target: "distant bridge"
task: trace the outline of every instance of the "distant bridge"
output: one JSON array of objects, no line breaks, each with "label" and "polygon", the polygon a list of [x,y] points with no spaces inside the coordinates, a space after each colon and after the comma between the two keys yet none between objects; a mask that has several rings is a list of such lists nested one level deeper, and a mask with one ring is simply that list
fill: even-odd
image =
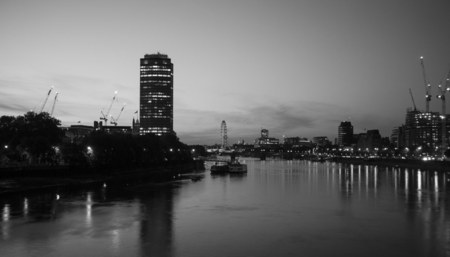
[{"label": "distant bridge", "polygon": [[199,157],[200,160],[211,162],[228,162],[232,159],[228,158],[224,158],[210,157]]}]

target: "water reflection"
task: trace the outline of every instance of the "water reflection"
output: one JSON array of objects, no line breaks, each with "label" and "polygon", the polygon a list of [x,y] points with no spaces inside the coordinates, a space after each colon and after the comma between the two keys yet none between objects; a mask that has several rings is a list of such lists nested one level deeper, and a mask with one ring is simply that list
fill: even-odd
[{"label": "water reflection", "polygon": [[24,197],[23,204],[23,214],[25,218],[28,214],[29,209],[28,202],[28,198]]},{"label": "water reflection", "polygon": [[[339,165],[337,171],[339,173],[335,174],[335,168],[328,169],[326,179],[327,187],[331,187],[335,183],[334,178],[337,177],[340,185],[341,192],[351,195],[355,193],[354,189],[358,188],[358,194],[362,193],[362,188],[366,193],[370,193],[375,198],[379,196],[378,190],[382,187],[386,187],[386,189],[391,190],[389,185],[392,185],[392,190],[396,196],[399,194],[399,190],[404,191],[403,196],[409,196],[414,195],[417,201],[422,201],[422,198],[430,196],[429,192],[433,192],[435,195],[445,190],[445,187],[448,182],[446,173],[442,173],[407,169],[381,169],[377,166],[359,165]],[[308,172],[308,177],[313,174]]]},{"label": "water reflection", "polygon": [[374,182],[374,187],[373,185],[374,191],[374,196],[377,197],[378,181],[378,168],[376,165],[374,168],[373,178]]},{"label": "water reflection", "polygon": [[442,256],[450,254],[450,203],[447,190],[448,177],[446,173],[411,169],[389,168],[378,166],[331,163],[314,163],[306,161],[267,161],[248,161],[249,172],[244,175],[211,176],[208,172],[203,180],[161,184],[142,185],[123,187],[111,184],[85,190],[69,192],[64,191],[0,199],[2,239],[0,245],[2,256],[23,256],[30,252],[45,256],[79,255],[108,256],[292,256],[301,251],[305,256],[331,255],[328,249],[333,249],[335,255],[362,256]]},{"label": "water reflection", "polygon": [[2,221],[4,222],[8,222],[10,218],[10,206],[9,204],[5,204],[2,211]]},{"label": "water reflection", "polygon": [[438,176],[437,172],[434,172],[434,186],[435,192],[438,192],[439,190],[439,185]]},{"label": "water reflection", "polygon": [[408,194],[409,186],[409,170],[407,169],[405,169],[404,173],[405,179],[405,183],[404,185],[405,189],[405,193]]},{"label": "water reflection", "polygon": [[9,204],[5,204],[3,207],[2,212],[2,224],[1,222],[2,230],[2,238],[5,240],[9,238],[10,226],[9,222],[10,218],[10,206]]},{"label": "water reflection", "polygon": [[140,227],[139,231],[140,245],[142,253],[141,256],[156,256],[167,257],[172,256],[173,226],[173,197],[174,195],[172,187],[168,186],[165,187],[157,188],[151,191],[150,194],[141,195],[140,214]]},{"label": "water reflection", "polygon": [[92,204],[93,206],[92,197],[92,192],[88,192],[86,196],[86,225],[87,227],[91,227],[92,223]]},{"label": "water reflection", "polygon": [[417,173],[417,204],[419,208],[421,206],[422,198],[422,175],[420,170],[418,170]]}]

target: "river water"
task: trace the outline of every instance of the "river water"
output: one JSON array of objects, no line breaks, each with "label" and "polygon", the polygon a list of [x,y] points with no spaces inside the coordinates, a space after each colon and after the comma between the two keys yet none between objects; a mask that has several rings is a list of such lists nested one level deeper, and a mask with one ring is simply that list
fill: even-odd
[{"label": "river water", "polygon": [[315,163],[307,161],[258,160],[246,159],[248,170],[247,175],[211,175],[207,169],[199,180],[182,180],[170,183],[120,186],[106,185],[96,188],[0,198],[0,256],[190,256],[194,257],[209,256],[228,257],[243,256],[450,256],[450,178],[446,173],[426,172],[417,170],[331,163]]}]

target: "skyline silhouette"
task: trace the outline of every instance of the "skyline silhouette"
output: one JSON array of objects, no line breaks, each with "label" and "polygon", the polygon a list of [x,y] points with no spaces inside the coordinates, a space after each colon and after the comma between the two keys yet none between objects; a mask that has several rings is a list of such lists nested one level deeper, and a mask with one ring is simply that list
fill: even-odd
[{"label": "skyline silhouette", "polygon": [[[174,65],[174,129],[182,141],[188,143],[214,143],[220,141],[220,121],[227,120],[229,141],[234,143],[239,139],[253,140],[262,127],[269,129],[274,137],[280,138],[284,135],[305,137],[326,136],[332,141],[337,136],[338,124],[343,120],[351,120],[356,133],[369,129],[379,129],[383,136],[389,136],[393,128],[404,123],[407,108],[412,106],[409,91],[411,87],[418,109],[425,109],[424,88],[419,58],[424,55],[427,75],[432,85],[431,111],[440,111],[437,86],[450,69],[450,37],[445,34],[450,23],[447,13],[450,8],[448,1],[356,1],[248,1],[233,3],[202,1],[187,3],[181,1],[147,2],[141,1],[115,2],[107,1],[83,2],[47,1],[1,1],[0,6],[0,32],[3,38],[0,49],[0,73],[1,115],[21,115],[31,109],[40,109],[51,85],[59,94],[53,115],[65,125],[80,124],[90,125],[100,118],[100,112],[108,107],[111,98],[117,89],[119,103],[112,107],[111,114],[116,116],[125,102],[126,104],[118,125],[130,125],[139,107],[139,59],[145,54],[159,51],[170,56]],[[53,98],[50,98],[44,111],[50,112]]]}]

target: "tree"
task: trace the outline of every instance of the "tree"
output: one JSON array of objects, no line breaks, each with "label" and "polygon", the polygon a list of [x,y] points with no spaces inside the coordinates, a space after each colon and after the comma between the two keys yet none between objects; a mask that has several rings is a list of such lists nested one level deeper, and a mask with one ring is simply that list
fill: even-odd
[{"label": "tree", "polygon": [[30,156],[32,162],[47,162],[55,153],[54,147],[60,143],[61,143],[64,132],[57,126],[60,125],[60,121],[52,117],[46,112],[37,113],[33,112],[27,112],[25,115],[16,117],[10,116],[4,116],[0,117],[0,143],[4,148],[6,147],[19,153],[20,156],[26,153]]}]

